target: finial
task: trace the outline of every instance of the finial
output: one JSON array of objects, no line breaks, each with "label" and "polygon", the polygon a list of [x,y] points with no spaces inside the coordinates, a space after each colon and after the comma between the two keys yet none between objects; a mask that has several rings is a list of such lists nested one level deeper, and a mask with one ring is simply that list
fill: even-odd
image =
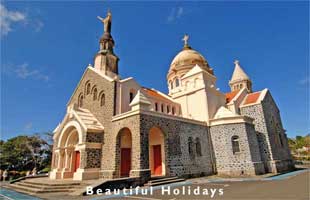
[{"label": "finial", "polygon": [[235,60],[234,63],[235,65],[239,65],[239,60]]},{"label": "finial", "polygon": [[188,46],[189,35],[187,34],[185,34],[182,40],[184,41],[184,47],[187,46]]}]

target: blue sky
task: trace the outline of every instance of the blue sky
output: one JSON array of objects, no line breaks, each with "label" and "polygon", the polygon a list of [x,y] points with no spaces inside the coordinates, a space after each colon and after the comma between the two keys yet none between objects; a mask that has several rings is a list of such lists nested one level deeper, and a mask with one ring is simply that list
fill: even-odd
[{"label": "blue sky", "polygon": [[234,69],[233,61],[237,58],[252,80],[254,90],[270,89],[280,109],[284,126],[289,136],[304,135],[310,132],[309,115],[309,2],[156,2],[148,3],[130,2],[126,3],[112,2],[1,2],[1,138],[6,139],[21,134],[28,134],[39,132],[52,131],[62,119],[66,110],[66,104],[79,80],[88,64],[93,62],[93,58],[99,47],[98,42],[103,30],[103,26],[96,16],[105,16],[107,9],[111,9],[113,17],[112,34],[116,43],[115,52],[120,58],[119,69],[122,77],[133,76],[141,85],[167,92],[166,75],[172,58],[182,49],[182,37],[187,32],[190,36],[189,44],[206,58],[217,76],[217,87],[224,92],[229,92],[228,82]]}]

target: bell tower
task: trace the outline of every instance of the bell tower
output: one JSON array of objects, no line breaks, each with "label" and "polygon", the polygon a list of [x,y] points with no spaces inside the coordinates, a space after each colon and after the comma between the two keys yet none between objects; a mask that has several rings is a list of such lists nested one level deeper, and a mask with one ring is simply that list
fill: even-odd
[{"label": "bell tower", "polygon": [[252,92],[252,83],[249,77],[248,76],[241,67],[239,61],[237,60],[235,60],[234,65],[235,63],[235,68],[231,79],[229,82],[229,84],[232,92],[233,91],[240,90],[240,89],[245,88],[249,91],[247,92]]},{"label": "bell tower", "polygon": [[114,45],[114,41],[112,35],[111,36],[112,16],[110,10],[109,10],[106,17],[104,18],[98,16],[98,18],[104,25],[104,32],[99,41],[100,47],[99,52],[95,55],[94,62],[94,67],[102,72],[106,75],[112,78],[113,78],[118,75],[118,64],[119,58],[115,55],[113,51]]}]

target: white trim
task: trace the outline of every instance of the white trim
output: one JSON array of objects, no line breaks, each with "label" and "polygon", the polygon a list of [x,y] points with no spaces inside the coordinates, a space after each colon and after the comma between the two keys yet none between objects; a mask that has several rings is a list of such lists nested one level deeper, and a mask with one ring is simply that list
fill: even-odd
[{"label": "white trim", "polygon": [[235,116],[233,117],[228,117],[216,119],[213,119],[209,120],[209,125],[211,126],[222,125],[229,124],[244,123],[253,124],[254,119],[250,118],[251,117],[241,116]]},{"label": "white trim", "polygon": [[77,121],[74,120],[70,121],[65,125],[60,134],[58,142],[57,147],[60,147],[61,143],[61,142],[63,139],[64,135],[68,128],[73,127],[77,130],[79,137],[78,141],[79,140],[78,144],[81,144],[82,143],[83,133],[85,133],[85,129],[84,131],[81,126]]},{"label": "white trim", "polygon": [[153,116],[158,117],[169,119],[186,122],[188,123],[199,124],[197,125],[207,126],[207,122],[205,121],[200,121],[191,119],[178,116],[154,111],[138,110],[132,110],[134,111],[129,111],[112,117],[112,122],[126,118],[132,116],[140,114],[144,114]]}]

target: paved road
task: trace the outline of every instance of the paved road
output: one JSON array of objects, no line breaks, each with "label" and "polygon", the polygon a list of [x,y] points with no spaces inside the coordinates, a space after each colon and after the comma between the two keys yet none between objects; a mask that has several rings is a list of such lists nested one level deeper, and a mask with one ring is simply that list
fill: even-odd
[{"label": "paved road", "polygon": [[[309,193],[310,188],[309,183],[310,171],[308,171],[282,180],[254,181],[232,182],[215,183],[211,183],[203,182],[202,180],[194,182],[191,184],[183,186],[187,189],[190,187],[193,193],[193,189],[198,187],[203,188],[207,188],[209,192],[209,195],[172,195],[174,194],[168,195],[162,195],[162,190],[160,189],[154,191],[153,195],[149,195],[145,196],[142,195],[130,196],[119,198],[113,198],[114,200],[118,199],[135,200],[162,200],[185,199],[195,200],[202,199],[219,199],[242,200],[310,200]],[[220,196],[218,192],[214,192],[217,194],[212,198],[210,188],[218,190],[223,188],[223,195]],[[182,185],[174,187],[170,190],[177,189],[182,190]],[[93,198],[97,200],[101,199],[105,199],[103,195],[102,198],[97,197]]]},{"label": "paved road", "polygon": [[[165,195],[162,195],[162,186],[155,187],[152,195],[134,195],[122,197],[114,197],[102,195],[103,196],[92,196],[82,197],[70,196],[66,194],[52,194],[48,193],[39,195],[41,199],[56,200],[67,200],[71,199],[78,200],[102,200],[107,199],[116,200],[120,199],[125,200],[174,200],[178,199],[191,200],[209,199],[240,200],[309,200],[310,187],[309,183],[310,179],[310,170],[306,171],[301,171],[294,174],[295,172],[285,175],[278,176],[272,180],[259,180],[235,182],[209,182],[210,179],[205,178],[195,179],[191,179],[187,181],[171,185],[170,196],[166,190]],[[201,195],[188,195],[188,190],[190,190],[192,194],[200,186]],[[183,188],[187,190],[185,195],[174,195],[173,192],[179,190],[181,193]],[[223,195],[220,195],[221,188],[223,191]],[[213,192],[214,194],[213,198],[211,198]],[[6,199],[1,196],[0,199]],[[166,185],[164,189],[168,189]],[[202,194],[203,190],[206,193]]]}]

